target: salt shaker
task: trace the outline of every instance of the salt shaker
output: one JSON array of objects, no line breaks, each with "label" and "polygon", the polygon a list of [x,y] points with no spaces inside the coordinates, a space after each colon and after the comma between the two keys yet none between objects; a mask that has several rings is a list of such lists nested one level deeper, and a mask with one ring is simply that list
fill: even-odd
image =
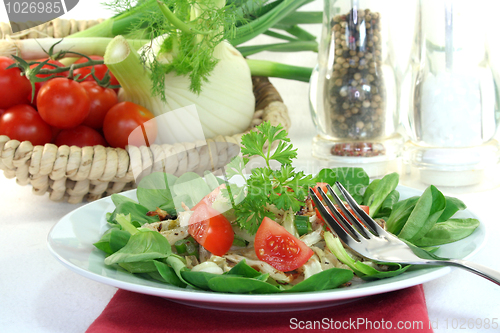
[{"label": "salt shaker", "polygon": [[498,125],[498,99],[493,72],[491,67],[487,39],[487,23],[495,20],[489,15],[494,12],[491,8],[491,1],[476,0],[472,7],[469,1],[455,0],[419,0],[418,20],[419,24],[415,32],[411,64],[404,80],[401,102],[402,119],[410,139],[405,144],[403,156],[406,178],[417,180],[425,184],[454,187],[477,185],[484,180],[484,171],[497,164],[500,154],[498,142],[494,139]]},{"label": "salt shaker", "polygon": [[393,62],[393,54],[390,39],[390,11],[396,8],[397,1],[350,0],[346,1],[325,0],[322,34],[318,54],[318,62],[313,72],[310,83],[310,110],[319,135],[313,139],[312,150],[313,156],[338,165],[363,166],[371,176],[377,176],[386,172],[385,166],[387,161],[393,160],[399,155],[403,143],[401,135],[397,131],[398,121],[397,104],[397,89]]}]

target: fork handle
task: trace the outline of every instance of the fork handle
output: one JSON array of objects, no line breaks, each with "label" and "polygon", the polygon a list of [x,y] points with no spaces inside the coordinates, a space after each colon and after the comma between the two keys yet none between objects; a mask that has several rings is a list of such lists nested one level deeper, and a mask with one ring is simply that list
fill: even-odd
[{"label": "fork handle", "polygon": [[472,262],[464,260],[454,259],[444,261],[440,263],[447,263],[447,265],[452,266],[463,268],[468,270],[493,282],[500,286],[500,272],[479,264]]}]

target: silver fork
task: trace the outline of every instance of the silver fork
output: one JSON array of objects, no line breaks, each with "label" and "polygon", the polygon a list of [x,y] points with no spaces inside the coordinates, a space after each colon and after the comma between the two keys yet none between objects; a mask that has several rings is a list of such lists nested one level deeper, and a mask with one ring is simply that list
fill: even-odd
[{"label": "silver fork", "polygon": [[359,220],[350,212],[331,186],[327,185],[327,189],[337,205],[336,207],[320,187],[316,188],[333,215],[333,217],[328,211],[314,191],[309,189],[311,196],[324,220],[347,246],[362,256],[375,261],[381,262],[420,265],[453,266],[466,269],[495,283],[500,286],[500,272],[494,270],[479,264],[463,260],[442,258],[410,244],[406,243],[382,228],[361,208],[347,191],[340,183],[336,182],[335,184]]}]

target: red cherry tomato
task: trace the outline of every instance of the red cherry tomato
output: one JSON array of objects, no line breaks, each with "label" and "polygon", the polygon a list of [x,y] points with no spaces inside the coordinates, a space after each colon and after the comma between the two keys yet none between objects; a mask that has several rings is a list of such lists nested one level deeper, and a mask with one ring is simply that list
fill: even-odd
[{"label": "red cherry tomato", "polygon": [[43,145],[51,142],[52,134],[50,126],[44,122],[36,110],[30,106],[25,104],[23,105],[17,105],[10,108],[2,115],[0,117],[0,135],[6,135],[10,138],[20,141],[29,141],[34,145]]},{"label": "red cherry tomato", "polygon": [[[92,66],[88,66],[74,70],[74,75],[80,74],[81,75],[80,79],[88,75],[85,81],[95,81],[94,77],[91,74],[91,70]],[[106,65],[102,64],[103,65],[94,65],[94,74],[99,80],[103,79],[108,69]],[[109,75],[111,76],[110,83],[112,85],[119,85],[119,83],[115,76],[109,71]],[[85,63],[89,60],[83,57],[79,59],[73,64]],[[103,60],[103,56],[88,56],[93,60]]]},{"label": "red cherry tomato", "polygon": [[305,264],[313,254],[313,251],[304,243],[288,232],[285,228],[269,218],[265,217],[256,233],[254,245],[256,254],[259,259],[269,264],[278,270],[285,272],[294,270]]},{"label": "red cherry tomato", "polygon": [[155,141],[157,134],[157,126],[152,113],[142,106],[129,102],[121,102],[112,107],[107,113],[104,119],[103,130],[106,141],[113,147],[125,148],[126,145],[133,145],[138,146],[151,144]]},{"label": "red cherry tomato", "polygon": [[63,129],[57,136],[54,143],[58,146],[65,145],[82,147],[99,145],[106,146],[106,143],[102,135],[94,129],[83,125],[81,125],[76,127],[68,129]]},{"label": "red cherry tomato", "polygon": [[51,142],[54,143],[55,143],[55,140],[60,132],[62,131],[62,129],[54,127],[51,127],[52,133],[52,138]]},{"label": "red cherry tomato", "polygon": [[90,101],[87,92],[78,82],[65,78],[54,78],[45,83],[41,88],[37,97],[37,107],[41,117],[50,125],[61,129],[74,127],[82,123],[88,115],[90,111]]},{"label": "red cherry tomato", "polygon": [[108,88],[104,88],[100,86],[94,81],[84,81],[79,84],[86,90],[90,100],[90,111],[87,117],[82,124],[93,128],[98,129],[102,128],[105,116],[111,107],[118,103],[116,92],[112,89]]},{"label": "red cherry tomato", "polygon": [[230,222],[220,213],[203,201],[201,201],[190,217],[188,231],[191,236],[202,246],[212,253],[218,256],[222,256],[231,248],[234,238],[234,234]]},{"label": "red cherry tomato", "polygon": [[[30,103],[36,106],[37,96],[38,93],[40,89],[45,83],[46,81],[42,82],[36,82],[34,83],[35,87],[35,92],[34,97],[32,102],[32,95],[31,92],[28,98],[28,99]],[[44,69],[53,69],[58,68],[54,66],[62,67],[66,66],[60,62],[56,60],[50,59],[47,64],[46,64],[41,68]],[[65,71],[63,72],[54,74],[56,78],[57,77],[67,77],[68,73],[69,72]],[[36,76],[40,78],[45,78],[50,76],[53,74],[37,74]],[[34,68],[38,66],[40,64],[35,64],[30,66],[30,68]],[[41,59],[36,61],[41,62],[42,62],[48,59]],[[52,64],[56,66],[48,65]]]},{"label": "red cherry tomato", "polygon": [[14,61],[6,57],[0,57],[0,109],[6,109],[19,104],[26,104],[31,92],[31,85],[29,81],[26,77],[22,76],[19,68],[5,69],[14,63]]}]

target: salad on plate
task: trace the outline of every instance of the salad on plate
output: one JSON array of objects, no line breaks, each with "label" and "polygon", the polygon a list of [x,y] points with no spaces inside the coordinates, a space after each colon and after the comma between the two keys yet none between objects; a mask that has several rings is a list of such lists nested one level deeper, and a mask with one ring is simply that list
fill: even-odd
[{"label": "salad on plate", "polygon": [[[467,237],[479,226],[479,220],[472,218],[454,218],[455,213],[467,207],[460,199],[444,196],[435,186],[430,186],[420,195],[401,200],[397,189],[399,177],[395,172],[380,179],[371,180],[362,168],[325,168],[313,177],[295,169],[292,165],[296,152],[282,127],[265,122],[242,138],[242,157],[237,156],[228,164],[220,177],[208,172],[202,177],[195,173],[188,172],[179,177],[159,172],[155,172],[143,178],[138,184],[136,201],[120,194],[111,195],[116,209],[106,215],[109,228],[93,246],[107,253],[104,263],[140,276],[183,288],[241,294],[263,294],[319,291],[346,287],[353,283],[393,277],[413,268],[409,265],[374,262],[360,256],[346,247],[322,219],[308,194],[309,187],[316,190],[339,181],[363,208],[381,227],[423,250],[433,252],[441,245]],[[251,157],[263,158],[265,166],[256,168],[247,173],[246,167]],[[276,147],[273,151],[264,147]]]}]

